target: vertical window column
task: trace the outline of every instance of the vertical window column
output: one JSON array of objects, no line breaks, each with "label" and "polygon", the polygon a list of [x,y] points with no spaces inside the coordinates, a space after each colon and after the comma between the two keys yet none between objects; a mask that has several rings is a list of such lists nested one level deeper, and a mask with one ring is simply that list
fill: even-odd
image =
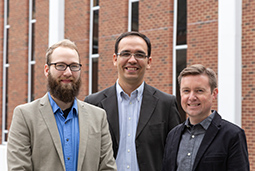
[{"label": "vertical window column", "polygon": [[8,70],[9,66],[8,55],[8,51],[9,45],[8,47],[9,41],[9,31],[10,27],[9,22],[9,0],[4,0],[4,24],[3,51],[3,87],[2,92],[3,90],[2,101],[2,144],[7,144],[8,134]]},{"label": "vertical window column", "polygon": [[29,25],[28,48],[28,102],[33,101],[34,99],[34,66],[35,64],[34,51],[35,53],[34,49],[35,29],[35,25],[36,21],[35,16],[36,12],[35,7],[35,0],[29,0]]},{"label": "vertical window column", "polygon": [[139,0],[129,0],[129,12],[128,17],[129,15],[128,20],[128,31],[138,31],[139,29]]},{"label": "vertical window column", "polygon": [[186,118],[186,115],[181,106],[181,101],[179,87],[178,81],[178,77],[181,71],[186,67],[187,63],[187,58],[186,60],[187,52],[187,0],[174,0],[174,16],[173,45],[173,94],[175,94],[177,99],[180,111],[179,111],[183,122]]},{"label": "vertical window column", "polygon": [[98,60],[99,56],[98,47],[98,36],[99,12],[99,0],[91,0],[90,13],[90,36],[89,59],[89,94],[93,93],[98,91]]},{"label": "vertical window column", "polygon": [[221,113],[222,117],[242,127],[242,1],[220,0],[218,2],[218,56],[218,87],[219,91],[218,98],[218,112]]},{"label": "vertical window column", "polygon": [[64,35],[65,11],[65,1],[63,0],[49,0],[49,40],[48,45],[50,46],[59,41],[63,39],[64,39]]}]

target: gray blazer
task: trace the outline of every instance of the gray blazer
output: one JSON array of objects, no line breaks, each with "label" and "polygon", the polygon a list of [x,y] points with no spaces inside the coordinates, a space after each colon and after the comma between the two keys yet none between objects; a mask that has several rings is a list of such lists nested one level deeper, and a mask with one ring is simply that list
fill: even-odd
[{"label": "gray blazer", "polygon": [[[8,170],[23,170],[30,171],[34,170],[43,171],[61,171],[65,170],[65,167],[61,142],[56,122],[47,94],[40,99],[38,99],[30,103],[18,106],[14,110],[13,117],[8,139],[7,152],[7,156]],[[105,111],[101,109],[81,101],[77,100],[79,115],[78,113],[79,120],[80,138],[77,171],[89,171],[108,170],[117,171],[112,149],[112,143],[110,135]]]}]

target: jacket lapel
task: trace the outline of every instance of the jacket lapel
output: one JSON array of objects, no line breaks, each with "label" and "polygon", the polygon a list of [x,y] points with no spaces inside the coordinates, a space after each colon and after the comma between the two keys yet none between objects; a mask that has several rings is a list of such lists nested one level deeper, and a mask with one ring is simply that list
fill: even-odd
[{"label": "jacket lapel", "polygon": [[107,117],[109,124],[109,126],[115,137],[114,137],[118,145],[119,143],[119,137],[120,139],[119,132],[119,124],[118,107],[117,99],[116,88],[116,83],[115,85],[109,88],[108,91],[105,92],[105,99],[101,100],[102,106],[106,111],[107,113]]},{"label": "jacket lapel", "polygon": [[216,114],[218,113],[216,112],[211,124],[210,125],[208,128],[202,141],[196,156],[196,158],[194,163],[193,170],[196,170],[196,168],[199,162],[207,149],[210,145],[220,129],[220,123],[221,119],[220,115]]},{"label": "jacket lapel", "polygon": [[61,161],[62,165],[65,171],[65,163],[64,161],[62,147],[60,138],[57,126],[54,115],[52,109],[51,105],[50,105],[48,97],[48,93],[42,97],[40,101],[40,103],[39,110],[46,124],[51,135],[52,140],[55,146],[57,152]]},{"label": "jacket lapel", "polygon": [[85,105],[80,102],[81,101],[77,99],[78,110],[79,124],[80,133],[79,138],[79,146],[78,163],[77,170],[81,170],[85,155],[85,152],[87,148],[88,137],[88,128],[89,124],[88,119],[89,121],[87,110],[85,109]]},{"label": "jacket lapel", "polygon": [[144,89],[142,102],[140,114],[139,120],[137,128],[136,137],[137,138],[149,120],[156,107],[158,100],[158,98],[154,96],[155,90],[153,89],[145,83],[144,85]]}]

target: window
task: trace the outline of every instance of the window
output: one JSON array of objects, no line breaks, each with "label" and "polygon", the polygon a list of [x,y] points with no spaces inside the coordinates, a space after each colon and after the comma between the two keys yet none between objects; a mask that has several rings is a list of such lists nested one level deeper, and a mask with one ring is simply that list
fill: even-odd
[{"label": "window", "polygon": [[35,19],[36,13],[35,4],[35,0],[29,0],[29,24],[28,49],[28,102],[29,102],[33,101],[35,97],[34,96],[34,67],[35,63],[34,52],[35,33],[35,25],[36,21]]},{"label": "window", "polygon": [[99,37],[98,33],[99,15],[99,0],[91,0],[90,20],[90,41],[89,60],[89,94],[93,93],[98,91],[98,59],[99,55],[98,48],[98,41]]},{"label": "window", "polygon": [[3,87],[2,92],[3,90],[2,109],[2,143],[5,144],[7,143],[8,133],[8,73],[9,63],[8,58],[9,40],[9,31],[10,27],[9,22],[9,0],[4,0],[4,29],[3,48]]},{"label": "window", "polygon": [[129,16],[128,27],[128,31],[138,31],[139,29],[139,0],[129,0]]},{"label": "window", "polygon": [[186,115],[181,106],[181,101],[178,82],[178,77],[181,71],[186,67],[187,63],[186,57],[187,55],[187,0],[175,0],[174,3],[174,28],[173,35],[174,33],[173,40],[173,74],[174,72],[173,81],[173,92],[176,96],[181,117],[182,121],[186,120]]}]

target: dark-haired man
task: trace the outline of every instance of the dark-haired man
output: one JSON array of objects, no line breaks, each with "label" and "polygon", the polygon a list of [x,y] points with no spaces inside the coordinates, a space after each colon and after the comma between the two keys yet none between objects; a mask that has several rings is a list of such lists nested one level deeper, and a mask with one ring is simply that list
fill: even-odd
[{"label": "dark-haired man", "polygon": [[114,85],[102,91],[86,97],[85,101],[98,106],[106,110],[113,143],[114,156],[116,159],[117,169],[121,171],[156,171],[161,170],[164,147],[166,138],[169,131],[178,124],[180,123],[180,119],[175,96],[163,92],[149,85],[144,82],[144,77],[146,70],[150,69],[152,59],[151,56],[151,44],[149,38],[143,34],[138,32],[126,32],[118,37],[115,44],[115,52],[113,56],[113,63],[118,71],[118,79]]}]

